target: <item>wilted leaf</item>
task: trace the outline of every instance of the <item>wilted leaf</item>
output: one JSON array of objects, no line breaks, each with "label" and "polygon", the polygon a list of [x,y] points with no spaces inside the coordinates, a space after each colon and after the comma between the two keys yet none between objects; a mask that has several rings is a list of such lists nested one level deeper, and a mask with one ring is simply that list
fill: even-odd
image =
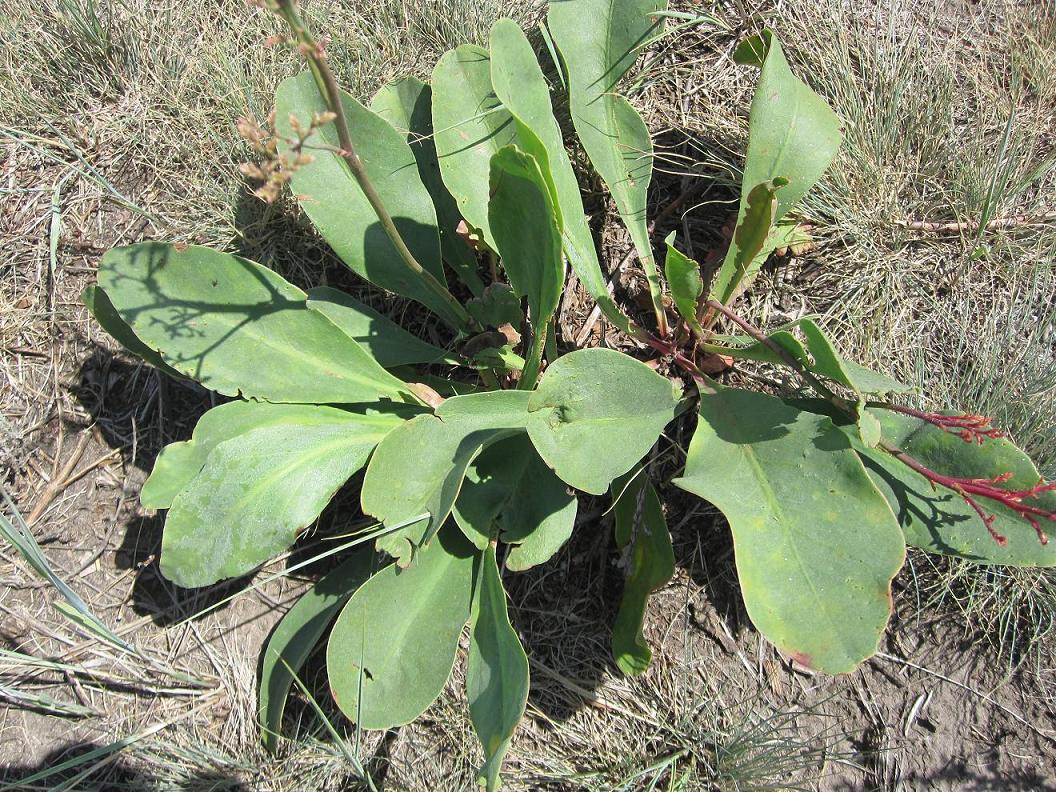
[{"label": "wilted leaf", "polygon": [[[778,190],[788,183],[785,179],[779,177],[755,186],[748,193],[747,200],[743,202],[744,210],[738,221],[731,244],[731,250],[736,248],[736,254],[730,269],[725,262],[716,277],[719,290],[726,290],[725,283],[740,284],[748,277],[764,263],[768,244],[775,221],[778,204]],[[724,302],[729,301],[736,293],[731,291]]]},{"label": "wilted leaf", "polygon": [[697,301],[703,290],[703,283],[700,272],[700,265],[677,250],[674,246],[675,233],[673,230],[665,240],[667,251],[665,263],[665,273],[674,303],[679,313],[695,333],[699,334],[703,331],[696,317]]},{"label": "wilted leaf", "polygon": [[658,496],[648,476],[639,466],[613,482],[611,492],[615,502],[614,509],[616,544],[623,552],[625,567],[625,584],[620,606],[613,628],[612,649],[616,664],[625,673],[633,675],[643,673],[650,664],[652,652],[643,635],[643,627],[649,595],[667,583],[674,573],[674,558],[670,535]]},{"label": "wilted leaf", "polygon": [[519,299],[511,287],[505,283],[495,282],[486,287],[481,297],[469,300],[466,305],[468,313],[483,327],[492,327],[497,328],[507,324],[515,328],[522,327],[525,318]]}]

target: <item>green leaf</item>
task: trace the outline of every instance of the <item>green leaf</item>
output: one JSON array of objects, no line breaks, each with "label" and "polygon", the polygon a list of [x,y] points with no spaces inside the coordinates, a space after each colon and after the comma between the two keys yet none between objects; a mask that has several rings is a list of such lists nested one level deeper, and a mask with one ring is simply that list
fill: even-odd
[{"label": "green leaf", "polygon": [[[835,381],[849,388],[860,395],[871,394],[904,393],[914,389],[886,375],[874,371],[848,360],[839,354],[829,338],[811,318],[804,318],[786,325],[768,336],[769,340],[779,345],[811,372]],[[705,347],[709,352],[726,355],[734,358],[760,361],[785,366],[787,361],[766,345],[746,337],[714,337],[725,341],[726,345],[709,344]],[[796,327],[802,329],[807,341],[806,349],[789,331]]]},{"label": "green leaf", "polygon": [[123,320],[145,344],[159,352],[172,368],[223,394],[277,402],[330,403],[370,402],[382,398],[411,400],[405,385],[387,372],[360,347],[321,314],[306,309],[306,294],[267,268],[244,259],[203,247],[191,246],[181,249],[161,243],[149,242],[113,249],[104,255],[99,270],[99,282]]},{"label": "green leaf", "polygon": [[517,294],[527,298],[531,319],[542,327],[559,305],[563,283],[563,267],[561,259],[561,239],[558,217],[536,159],[513,146],[506,146],[493,156],[491,162],[489,221],[496,238],[497,248],[511,285]]},{"label": "green leaf", "polygon": [[814,360],[812,370],[849,388],[859,394],[872,394],[905,393],[913,389],[885,375],[875,372],[842,357],[822,330],[811,319],[803,319],[799,325],[807,339],[810,352]]},{"label": "green leaf", "polygon": [[185,376],[169,366],[157,351],[146,345],[139,339],[113,306],[109,298],[103,290],[97,286],[89,285],[82,292],[81,299],[96,322],[128,351],[136,355],[152,366],[173,377],[182,378]]},{"label": "green leaf", "polygon": [[[740,62],[761,64],[760,76],[750,111],[749,138],[737,225],[741,227],[748,213],[751,195],[756,187],[780,178],[788,180],[778,193],[772,223],[781,219],[815,184],[834,158],[841,141],[840,121],[828,105],[790,71],[780,44],[770,31],[764,31],[763,36],[737,49]],[[751,261],[742,251],[741,244],[735,235],[724,261],[711,287],[711,292],[719,302],[727,303],[738,290],[741,274],[752,271]],[[764,246],[752,259],[764,256],[770,252]]]},{"label": "green leaf", "polygon": [[190,440],[172,443],[166,446],[156,459],[153,470],[141,489],[140,500],[145,508],[168,509],[177,495],[188,486],[203,468],[209,455],[217,445],[255,429],[270,425],[297,424],[308,426],[317,424],[328,425],[333,421],[334,411],[306,405],[271,404],[258,402],[235,401],[217,406],[204,414],[195,427]]},{"label": "green leaf", "polygon": [[322,314],[369,353],[380,365],[386,368],[417,364],[428,364],[440,362],[456,364],[456,359],[445,351],[416,337],[391,320],[342,291],[327,287],[319,287],[309,291],[307,304],[309,308]]},{"label": "green leaf", "polygon": [[415,551],[428,542],[448,517],[461,488],[468,467],[484,445],[507,434],[524,430],[529,393],[519,391],[492,391],[453,397],[447,400],[431,415],[418,416],[391,432],[378,446],[367,469],[361,495],[362,510],[390,526],[408,522],[421,515],[428,515],[378,539],[377,547],[395,557],[401,567],[409,564]]},{"label": "green leaf", "polygon": [[466,681],[467,695],[472,723],[484,750],[486,761],[479,774],[489,792],[499,789],[499,771],[514,732],[525,711],[530,684],[528,660],[517,634],[510,622],[507,609],[506,596],[498,570],[494,546],[489,546],[483,556],[479,583],[474,605]]},{"label": "green leaf", "polygon": [[202,586],[247,573],[293,544],[298,532],[312,523],[340,486],[364,465],[376,444],[402,422],[394,415],[362,415],[328,407],[304,405],[300,416],[254,429],[219,443],[209,453],[201,472],[173,499],[165,524],[160,568],[166,577],[182,587]]},{"label": "green leaf", "polygon": [[531,351],[518,387],[529,389],[535,385],[541,361],[547,328],[560,302],[564,279],[560,220],[536,158],[509,145],[496,153],[491,159],[491,201],[489,205],[489,221],[504,268],[516,293],[527,298],[532,326]]},{"label": "green leaf", "polygon": [[[461,328],[461,322],[448,303],[410,270],[382,228],[375,213],[342,156],[324,147],[340,148],[336,127],[332,122],[317,129],[305,145],[314,160],[294,171],[290,185],[300,204],[321,235],[347,266],[374,285],[408,297],[428,307],[452,327]],[[436,213],[431,197],[418,172],[417,161],[404,136],[349,95],[342,92],[343,107],[352,140],[370,178],[406,244],[419,263],[439,281],[445,283]],[[297,140],[289,116],[296,117],[304,129],[308,129],[313,115],[328,110],[310,71],[282,81],[276,93],[277,132],[284,138]],[[280,143],[280,153],[291,154],[290,143]]]},{"label": "green leaf", "polygon": [[726,515],[733,533],[736,562],[745,607],[757,629],[782,651],[806,666],[828,673],[848,672],[874,653],[891,611],[891,580],[904,561],[904,540],[889,506],[873,483],[844,436],[827,417],[802,411],[773,396],[724,388],[713,395],[702,394],[697,428],[689,449],[685,474],[673,483],[713,503]]},{"label": "green leaf", "polygon": [[375,559],[372,553],[361,549],[322,577],[289,609],[278,623],[267,642],[262,661],[258,699],[258,714],[263,730],[263,741],[269,752],[277,750],[285,704],[294,679],[325,633],[337,612],[354,592],[370,576]]},{"label": "green leaf", "polygon": [[613,629],[612,650],[616,664],[626,674],[635,675],[643,673],[651,662],[652,652],[642,632],[649,595],[669,582],[674,572],[674,557],[670,534],[658,496],[646,473],[638,467],[613,482],[611,491],[614,502],[615,532],[617,545],[623,552],[626,579],[622,598]]},{"label": "green leaf", "polygon": [[[995,515],[994,529],[1007,538],[1007,545],[1000,545],[990,536],[978,514],[956,493],[941,487],[933,487],[927,479],[883,451],[856,444],[856,449],[878,487],[890,503],[909,544],[933,553],[947,555],[978,563],[1018,566],[1056,566],[1056,542],[1042,545],[1031,525],[1010,509],[994,501],[980,498],[977,502],[990,514]],[[1028,489],[1037,484],[1041,476],[1029,457],[1005,438],[986,439],[980,447],[923,420],[882,409],[868,411],[879,420],[885,439],[932,470],[947,476],[989,479],[1008,471],[1014,475],[1003,487],[1010,489]],[[1056,493],[1049,492],[1023,503],[1056,511]],[[853,432],[853,427],[844,427],[845,432]]]},{"label": "green leaf", "polygon": [[673,230],[665,240],[667,252],[665,263],[665,274],[676,309],[694,332],[699,335],[703,332],[696,315],[697,301],[703,290],[703,283],[700,272],[700,265],[674,248],[675,233]]},{"label": "green leaf", "polygon": [[488,211],[490,162],[492,155],[506,145],[517,142],[517,130],[508,111],[503,108],[492,89],[490,56],[486,49],[473,45],[463,45],[444,54],[437,63],[432,73],[434,139],[444,183],[455,199],[462,215],[468,224],[481,232],[484,240],[493,250],[496,246],[489,224]]},{"label": "green leaf", "polygon": [[375,574],[353,594],[336,621],[327,646],[327,665],[331,691],[344,714],[364,729],[386,729],[410,723],[429,707],[441,692],[453,666],[462,629],[470,618],[473,595],[473,565],[477,554],[455,528],[442,529],[437,540],[421,550],[416,565],[404,570],[393,564]]},{"label": "green leaf", "polygon": [[442,256],[474,295],[480,295],[484,288],[477,271],[478,263],[474,252],[466,242],[457,235],[456,229],[461,219],[456,202],[443,183],[433,138],[432,113],[432,95],[430,86],[409,75],[380,89],[371,102],[370,109],[386,120],[398,131],[404,134],[417,163],[420,177],[432,198],[438,221]]},{"label": "green leaf", "polygon": [[519,434],[489,444],[471,464],[453,510],[453,516],[468,538],[480,549],[484,549],[494,534],[504,543],[513,544],[505,566],[514,571],[522,571],[549,560],[567,541],[573,530],[577,509],[577,499],[539,456],[526,434]]},{"label": "green leaf", "polygon": [[[749,191],[743,214],[735,230],[730,249],[736,248],[736,256],[733,262],[733,271],[729,274],[725,263],[716,276],[720,283],[726,282],[741,285],[761,267],[770,250],[766,247],[774,227],[778,203],[778,190],[788,182],[779,177],[755,186]],[[736,290],[729,294],[724,302],[732,300],[736,294]]]},{"label": "green leaf", "polygon": [[858,428],[858,436],[861,442],[868,448],[875,448],[880,442],[882,438],[882,428],[880,423],[873,411],[866,409],[863,404],[859,404],[859,412],[856,424]]},{"label": "green leaf", "polygon": [[649,131],[642,118],[626,99],[615,92],[616,84],[633,64],[640,49],[650,36],[658,32],[661,24],[655,14],[667,8],[667,0],[565,0],[551,3],[547,23],[567,70],[570,112],[575,130],[592,164],[608,187],[644,267],[656,313],[663,317],[662,295],[647,225],[647,195],[652,175],[653,147]]},{"label": "green leaf", "polygon": [[[783,366],[787,365],[786,360],[767,345],[745,336],[729,337],[721,338],[713,335],[713,337],[724,341],[724,345],[708,344],[703,346],[711,353],[725,355],[735,359],[759,361]],[[769,340],[780,346],[794,358],[798,360],[807,368],[811,368],[812,364],[801,342],[789,330],[777,330],[767,336]]]},{"label": "green leaf", "polygon": [[508,284],[496,282],[486,287],[481,297],[468,300],[466,307],[468,312],[481,326],[498,328],[505,324],[509,324],[515,328],[519,328],[523,325],[525,318],[519,299],[514,291]]},{"label": "green leaf", "polygon": [[561,220],[564,250],[573,269],[587,290],[601,305],[607,317],[625,331],[629,321],[611,299],[600,267],[592,233],[585,217],[580,188],[564,145],[561,131],[553,114],[549,90],[530,43],[516,23],[509,19],[499,19],[491,30],[491,77],[495,93],[515,122],[520,147],[537,159],[544,175],[550,183]]},{"label": "green leaf", "polygon": [[613,479],[628,470],[649,451],[668,422],[672,420],[681,389],[644,364],[617,351],[597,348],[576,351],[560,357],[550,365],[528,404],[528,433],[539,454],[561,479],[575,488],[599,495],[604,493]]}]

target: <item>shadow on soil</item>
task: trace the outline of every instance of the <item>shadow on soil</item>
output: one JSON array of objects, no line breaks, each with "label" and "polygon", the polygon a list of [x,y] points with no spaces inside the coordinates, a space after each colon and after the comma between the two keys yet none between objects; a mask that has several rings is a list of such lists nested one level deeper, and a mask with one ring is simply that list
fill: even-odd
[{"label": "shadow on soil", "polygon": [[179,780],[165,779],[164,783],[160,780],[144,773],[119,754],[106,756],[95,753],[106,746],[90,742],[73,742],[51,752],[36,766],[9,766],[0,770],[0,785],[9,785],[1,788],[22,789],[70,788],[86,792],[126,792],[168,789],[183,792],[250,792],[250,787],[234,775],[212,770],[196,771]]}]

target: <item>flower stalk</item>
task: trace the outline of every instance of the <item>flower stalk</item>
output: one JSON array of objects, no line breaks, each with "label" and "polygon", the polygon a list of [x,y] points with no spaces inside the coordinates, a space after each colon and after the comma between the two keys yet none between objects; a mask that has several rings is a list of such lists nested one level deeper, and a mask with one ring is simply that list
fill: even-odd
[{"label": "flower stalk", "polygon": [[341,149],[340,154],[375,213],[383,229],[407,267],[432,291],[444,300],[460,323],[460,330],[469,330],[474,322],[463,306],[438,279],[421,265],[406,244],[368,174],[353,144],[343,106],[341,92],[334,74],[328,63],[323,42],[314,38],[304,24],[295,0],[261,0],[263,6],[279,15],[288,25],[297,49],[306,59],[329,110],[333,115]]}]

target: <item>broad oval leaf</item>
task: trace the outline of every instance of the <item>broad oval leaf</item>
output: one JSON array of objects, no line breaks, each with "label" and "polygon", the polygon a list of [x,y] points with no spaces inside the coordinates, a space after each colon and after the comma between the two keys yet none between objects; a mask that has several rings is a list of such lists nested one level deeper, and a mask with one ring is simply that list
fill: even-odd
[{"label": "broad oval leaf", "polygon": [[439,165],[444,183],[455,199],[462,215],[468,224],[481,232],[485,241],[493,250],[496,246],[488,215],[490,162],[492,155],[506,145],[517,142],[517,129],[509,112],[503,108],[492,87],[490,57],[488,51],[480,47],[466,44],[445,53],[436,64],[432,73],[433,101],[432,107],[434,136]]},{"label": "broad oval leaf", "polygon": [[284,615],[271,634],[263,651],[258,698],[258,714],[262,728],[265,747],[273,752],[277,749],[285,706],[294,678],[314,650],[335,616],[354,591],[367,580],[373,570],[374,556],[369,550],[359,549],[353,555],[315,582]]},{"label": "broad oval leaf", "polygon": [[[752,191],[757,186],[781,177],[788,182],[778,191],[772,222],[779,220],[808,192],[832,162],[842,138],[839,119],[824,101],[791,72],[779,42],[770,31],[764,31],[762,37],[753,37],[738,49],[739,62],[760,65],[760,76],[750,110],[748,148],[743,176],[737,227],[744,223]],[[742,257],[740,244],[735,236],[710,291],[719,302],[728,303],[739,287],[739,261]],[[753,259],[770,252],[763,247]]]},{"label": "broad oval leaf", "polygon": [[626,565],[624,590],[612,633],[612,653],[617,666],[626,674],[637,675],[647,670],[653,654],[642,633],[649,596],[668,582],[674,574],[674,557],[670,534],[657,493],[644,470],[638,468],[613,482],[611,490],[614,501],[615,533],[617,546],[622,550]]},{"label": "broad oval leaf", "polygon": [[485,752],[486,761],[479,773],[489,792],[498,789],[501,764],[513,734],[525,711],[530,686],[529,663],[518,636],[509,619],[505,593],[498,568],[494,546],[489,546],[483,555],[474,605],[466,679],[466,688],[472,724]]},{"label": "broad oval leaf", "polygon": [[359,346],[322,315],[307,309],[304,293],[267,268],[244,259],[204,247],[192,246],[181,248],[153,241],[110,250],[101,261],[98,279],[118,313],[140,339],[176,370],[225,395],[257,398],[275,402],[330,403],[372,402],[380,398],[412,400],[404,384],[387,372]]},{"label": "broad oval leaf", "polygon": [[703,291],[703,283],[699,264],[683,254],[674,247],[675,232],[673,230],[665,240],[667,252],[664,269],[675,307],[691,329],[699,336],[703,331],[697,317],[697,301]]},{"label": "broad oval leaf", "polygon": [[689,449],[685,474],[673,483],[713,503],[726,517],[733,533],[736,563],[745,607],[757,629],[785,653],[806,666],[828,673],[848,672],[875,652],[891,610],[891,581],[904,561],[905,544],[894,515],[843,435],[827,417],[800,410],[770,395],[724,388],[713,395],[701,395],[699,421]]},{"label": "broad oval leaf", "polygon": [[576,351],[563,356],[551,364],[528,402],[528,433],[539,454],[561,479],[575,488],[599,495],[604,493],[612,480],[628,470],[649,451],[668,422],[672,420],[681,388],[639,361],[614,350],[597,348]]},{"label": "broad oval leaf", "polygon": [[653,146],[649,131],[640,115],[614,88],[632,65],[640,49],[660,28],[656,13],[666,8],[667,0],[563,0],[550,4],[547,24],[567,69],[570,112],[575,130],[592,164],[608,187],[643,264],[658,317],[664,317],[660,285],[647,227],[647,195],[652,175]]},{"label": "broad oval leaf", "polygon": [[453,667],[460,635],[472,612],[474,550],[455,528],[442,529],[437,540],[421,550],[416,565],[404,570],[393,564],[375,574],[354,593],[335,622],[327,647],[327,666],[331,689],[338,707],[363,729],[386,729],[412,722],[438,697]]},{"label": "broad oval leaf", "polygon": [[461,488],[468,467],[484,445],[506,434],[524,430],[529,393],[518,391],[492,391],[453,397],[446,400],[433,415],[420,415],[394,430],[378,446],[367,469],[361,496],[362,509],[388,526],[405,525],[378,540],[377,547],[395,557],[401,566],[408,565],[417,549],[428,542],[448,517]]},{"label": "broad oval leaf", "polygon": [[590,294],[602,307],[607,317],[625,331],[628,327],[628,320],[609,295],[600,267],[592,233],[585,217],[580,188],[564,145],[561,131],[553,114],[549,90],[531,45],[517,24],[511,19],[499,19],[491,29],[491,77],[495,93],[514,119],[521,148],[536,157],[552,189],[561,220],[565,252],[572,268]]},{"label": "broad oval leaf", "polygon": [[262,426],[222,442],[210,452],[200,473],[173,500],[166,521],[162,545],[161,570],[166,577],[182,587],[207,586],[221,579],[243,575],[293,544],[299,531],[313,522],[335,493],[364,464],[377,443],[402,422],[394,415],[363,415],[327,407],[305,406],[304,411],[318,411],[312,420],[293,420]]},{"label": "broad oval leaf", "polygon": [[328,287],[319,287],[309,291],[307,304],[309,308],[322,314],[369,353],[384,368],[393,368],[405,365],[445,362],[455,364],[455,358],[443,350],[416,337],[391,320],[342,291]]},{"label": "broad oval leaf", "polygon": [[[342,261],[360,276],[379,287],[401,294],[427,306],[452,327],[460,328],[462,323],[445,299],[429,288],[406,264],[382,228],[375,213],[344,159],[335,152],[340,149],[336,127],[332,122],[316,129],[305,147],[314,160],[297,168],[291,177],[291,187],[308,217]],[[386,120],[342,92],[343,107],[353,144],[374,186],[406,244],[421,266],[441,283],[445,283],[436,213],[429,193],[421,181],[416,160],[406,140]],[[313,114],[328,110],[310,71],[282,81],[276,93],[277,130],[284,139],[298,139],[288,119],[293,115],[304,129],[309,128]],[[280,143],[280,152],[295,157],[288,142]]]},{"label": "broad oval leaf", "polygon": [[[1056,541],[1042,545],[1030,524],[1006,507],[990,500],[979,498],[980,506],[995,517],[993,528],[1007,539],[1007,544],[1001,546],[990,535],[978,514],[957,493],[932,485],[927,479],[883,451],[857,445],[856,449],[878,487],[890,503],[909,544],[933,553],[947,555],[978,563],[1017,566],[1056,566]],[[1008,472],[1014,475],[1003,487],[1011,489],[1028,489],[1038,483],[1041,476],[1029,457],[1005,438],[985,439],[982,445],[966,442],[958,436],[917,418],[881,409],[873,409],[868,412],[879,420],[884,439],[940,474],[965,478],[990,478]],[[1056,511],[1056,493],[1050,492],[1023,503]],[[843,429],[853,434],[853,425]]]},{"label": "broad oval leaf", "polygon": [[433,138],[432,113],[432,92],[430,86],[411,75],[382,87],[371,101],[370,108],[405,136],[417,163],[420,177],[433,200],[438,222],[442,256],[475,296],[481,294],[484,287],[477,272],[478,264],[476,256],[471,247],[455,233],[461,219],[455,200],[443,184]]},{"label": "broad oval leaf", "polygon": [[522,571],[547,561],[565,544],[573,530],[578,506],[576,498],[539,456],[527,435],[522,433],[492,443],[486,447],[468,468],[464,484],[454,505],[453,516],[468,538],[480,549],[486,548],[491,537],[495,536],[505,543],[514,545],[507,556],[506,567],[514,571]]}]

